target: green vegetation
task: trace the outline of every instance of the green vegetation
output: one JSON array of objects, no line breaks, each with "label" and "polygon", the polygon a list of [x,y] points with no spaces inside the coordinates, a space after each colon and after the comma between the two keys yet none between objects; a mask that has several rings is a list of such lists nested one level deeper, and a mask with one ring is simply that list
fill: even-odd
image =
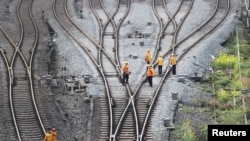
[{"label": "green vegetation", "polygon": [[219,54],[219,57],[212,61],[213,65],[215,68],[228,69],[233,69],[235,65],[236,65],[238,60],[237,60],[236,56],[227,54],[222,52],[222,53]]},{"label": "green vegetation", "polygon": [[[212,64],[214,69],[214,73],[212,77],[213,78],[211,82],[214,83],[215,87],[216,96],[216,100],[212,100],[208,102],[208,104],[212,110],[212,106],[216,108],[216,115],[217,113],[216,123],[221,124],[245,124],[244,118],[244,114],[250,112],[250,110],[246,110],[246,112],[242,107],[242,89],[250,90],[249,72],[250,68],[250,59],[248,56],[249,50],[250,52],[250,47],[246,45],[246,41],[245,36],[239,36],[238,45],[237,47],[237,38],[230,37],[228,44],[226,44],[227,50],[228,51],[219,53],[218,57],[212,61]],[[250,104],[245,109],[250,109]],[[246,103],[250,103],[250,100],[246,100]],[[238,35],[242,35],[242,30]],[[240,53],[240,56],[238,56],[238,49]]]},{"label": "green vegetation", "polygon": [[196,136],[195,135],[194,129],[192,128],[190,120],[186,119],[184,119],[181,124],[177,126],[178,132],[175,132],[174,136],[175,136],[177,140],[182,141],[195,141]]},{"label": "green vegetation", "polygon": [[[214,121],[210,121],[210,124],[242,124],[250,123],[250,59],[249,55],[250,51],[250,35],[247,30],[239,29],[238,36],[238,40],[236,36],[231,36],[228,40],[224,46],[226,47],[226,51],[220,52],[218,56],[211,62],[214,72],[209,78],[210,82],[209,84],[214,84],[214,90],[211,85],[210,87],[206,87],[203,91],[210,93],[215,96],[208,101],[204,100],[200,100],[201,105],[205,105],[205,107],[202,106],[205,113],[210,112],[211,118]],[[207,121],[195,128],[195,123],[190,120],[186,119],[179,123],[176,127],[173,133],[177,140],[184,141],[192,141],[205,140],[207,136],[207,124],[209,124]],[[181,112],[192,113],[191,108],[185,108]],[[245,108],[243,105],[244,102]],[[247,119],[247,121],[244,120]]]}]

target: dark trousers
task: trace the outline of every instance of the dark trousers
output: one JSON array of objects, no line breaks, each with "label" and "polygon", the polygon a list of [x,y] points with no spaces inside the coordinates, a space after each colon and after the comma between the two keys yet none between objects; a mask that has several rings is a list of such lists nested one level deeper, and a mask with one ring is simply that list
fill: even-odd
[{"label": "dark trousers", "polygon": [[123,74],[123,79],[122,83],[125,84],[123,83],[128,83],[129,75],[130,74]]},{"label": "dark trousers", "polygon": [[158,73],[161,74],[162,74],[162,66],[158,66]]},{"label": "dark trousers", "polygon": [[172,65],[172,74],[175,75],[176,75],[176,65]]},{"label": "dark trousers", "polygon": [[152,76],[148,76],[147,78],[150,86],[152,87],[153,83],[152,85],[153,82],[152,81]]}]

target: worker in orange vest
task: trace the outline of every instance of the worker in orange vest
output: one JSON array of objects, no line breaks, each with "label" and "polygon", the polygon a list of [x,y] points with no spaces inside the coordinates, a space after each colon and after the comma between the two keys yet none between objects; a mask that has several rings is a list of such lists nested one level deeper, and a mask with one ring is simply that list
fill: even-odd
[{"label": "worker in orange vest", "polygon": [[49,127],[46,131],[43,141],[53,141],[53,137],[51,133],[51,129]]},{"label": "worker in orange vest", "polygon": [[145,61],[148,63],[146,64],[150,64],[151,58],[150,49],[147,49],[146,56],[145,57]]},{"label": "worker in orange vest", "polygon": [[156,64],[157,62],[158,68],[158,72],[160,76],[162,73],[162,68],[164,61],[164,60],[161,54],[160,54],[158,58]]},{"label": "worker in orange vest", "polygon": [[147,71],[147,79],[149,83],[150,87],[154,86],[153,85],[153,77],[155,76],[155,72],[154,69],[151,64],[146,65],[148,66]]},{"label": "worker in orange vest", "polygon": [[49,133],[51,133],[53,138],[52,141],[57,141],[57,132],[55,128],[52,128],[51,132]]},{"label": "worker in orange vest", "polygon": [[129,61],[125,61],[125,62],[122,67],[122,71],[123,75],[122,73],[123,78],[122,81],[123,85],[126,83],[128,83],[129,76],[131,72],[129,71],[128,62]]},{"label": "worker in orange vest", "polygon": [[170,58],[169,58],[172,68],[172,74],[175,75],[176,75],[176,66],[177,62],[176,64],[176,59],[173,53],[172,53]]}]

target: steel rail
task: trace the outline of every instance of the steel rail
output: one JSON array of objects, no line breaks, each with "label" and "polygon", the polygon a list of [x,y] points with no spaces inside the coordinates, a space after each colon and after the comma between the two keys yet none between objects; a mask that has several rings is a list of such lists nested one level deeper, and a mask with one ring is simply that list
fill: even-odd
[{"label": "steel rail", "polygon": [[[95,41],[92,39],[94,38],[92,38],[84,31],[82,31],[84,30],[80,28],[73,20],[69,15],[66,4],[67,2],[67,0],[65,0],[64,5],[65,12],[68,18],[75,26],[79,31],[83,34],[97,47],[103,51],[107,58],[108,57],[112,63],[116,66],[117,66],[116,63],[114,62],[112,58],[102,46]],[[117,68],[117,70],[119,70],[118,67]]]},{"label": "steel rail", "polygon": [[[153,101],[151,101],[151,105],[155,104],[154,103],[154,101],[157,96],[157,94],[156,96],[157,92],[158,94],[161,88],[161,86],[166,77],[167,74],[169,73],[170,67],[167,67],[167,70],[165,74],[160,83],[160,84],[157,89],[156,94],[155,93],[154,96]],[[148,119],[146,119],[144,123],[145,125],[142,131],[142,133],[140,137],[141,141],[142,140],[146,125]],[[135,91],[133,96],[131,97],[133,97],[137,94],[137,90],[138,90],[140,89],[136,89],[136,91]],[[132,102],[131,101],[131,98],[130,101],[129,100],[128,105]],[[123,111],[127,111],[128,107],[128,106],[127,106],[125,110]],[[199,42],[200,41],[198,41],[193,44],[193,45]],[[140,84],[143,82],[141,79]],[[204,37],[208,35],[207,33],[205,36],[204,34]],[[149,108],[150,110],[151,111],[152,108]],[[149,113],[148,111],[148,116],[150,113],[150,111]],[[227,15],[226,13],[225,16]],[[222,20],[221,23],[223,20],[222,18]],[[188,51],[187,49],[186,51]]]},{"label": "steel rail", "polygon": [[[108,21],[104,24],[103,29],[103,31],[105,31],[105,30],[107,27],[110,21],[112,24],[113,30],[114,30],[115,46],[115,56],[116,64],[119,66],[121,66],[119,60],[118,60],[119,58],[117,54],[117,48],[118,50],[117,45],[118,40],[117,31],[117,27],[113,18],[115,18],[113,17],[117,14],[119,7],[120,0],[117,1],[117,7],[115,12],[111,15],[109,13],[106,9],[103,3],[103,0],[100,0],[100,2],[101,6],[105,13],[108,18]],[[104,34],[103,36],[104,32],[103,32],[102,33],[101,38],[102,36],[102,43],[101,41],[103,48],[104,46],[103,42]]]},{"label": "steel rail", "polygon": [[[104,26],[102,24],[101,27],[102,27],[101,31],[102,35],[99,36],[103,37],[103,33],[104,33],[105,29],[110,21],[111,19],[116,13],[115,12],[112,17],[108,16],[109,18],[108,20]],[[66,14],[67,12],[67,16],[70,20],[71,19],[67,11],[67,10],[66,6],[64,6],[65,8]],[[103,42],[103,38],[102,38],[100,42],[100,44],[102,47],[103,49],[104,47]],[[110,141],[112,138],[116,138],[114,134],[112,135],[110,135]],[[104,8],[103,3],[101,3],[102,7],[104,10],[105,11],[106,11],[105,6]],[[78,29],[81,30],[81,28],[77,26],[78,25],[74,23],[75,27],[76,25]],[[97,16],[96,19],[100,19],[98,15],[98,14],[95,15]],[[99,53],[101,56],[101,51],[102,51],[100,48]],[[100,67],[103,67],[102,64],[103,63],[100,63]],[[115,26],[115,30],[116,29],[118,28],[114,25],[112,26]],[[128,92],[128,94],[131,95],[131,92]],[[114,66],[116,67],[117,69],[118,67],[115,66],[118,66],[119,65]],[[73,22],[73,20],[71,20],[69,21]],[[127,91],[130,89],[126,88],[127,90]],[[113,119],[111,116],[110,119]],[[116,11],[117,11],[119,7],[118,7]],[[65,3],[67,2],[65,2],[64,5],[66,5]],[[113,105],[108,106],[110,107]],[[100,59],[99,62],[101,62]],[[120,72],[119,72],[120,74],[122,73]],[[112,129],[112,127],[109,128]],[[99,59],[101,58],[100,56]],[[114,22],[112,23],[114,24]],[[115,36],[117,37],[119,36]],[[115,38],[117,39],[119,38]],[[117,57],[116,59],[118,59]],[[119,6],[119,3],[118,4]],[[117,43],[116,44],[117,46]]]},{"label": "steel rail", "polygon": [[[92,0],[88,0],[89,2],[90,7],[93,12],[94,16],[96,19],[98,23],[99,29],[99,43],[100,47],[103,41],[103,37],[102,37],[104,30],[103,32],[103,28],[100,17],[98,15],[94,9],[92,4]],[[98,56],[99,56],[98,62],[100,65],[101,61],[101,56],[100,58],[101,54],[101,48],[99,48],[99,52]]]},{"label": "steel rail", "polygon": [[[112,19],[114,17],[116,13],[115,12],[112,16],[108,16],[109,18],[107,22],[103,25],[101,24],[100,20],[98,20],[99,22],[97,23],[100,23],[99,26],[102,27],[101,30],[101,37],[103,37],[103,36],[104,31],[108,24]],[[129,7],[130,0],[129,2],[128,0],[128,8],[126,12],[125,13],[125,14],[122,19],[119,23],[117,27],[114,21],[113,22],[114,26],[116,30],[117,31],[118,31],[121,24],[123,20],[124,20],[128,13],[130,5]],[[117,47],[118,39],[118,32],[114,32],[116,35],[116,39],[115,48],[117,48],[116,50],[116,55],[117,53],[118,47]],[[127,92],[131,97],[131,91],[129,87],[126,87]],[[116,132],[112,135],[111,135],[110,139],[113,138],[114,138],[115,140],[117,132],[116,134]],[[103,42],[103,38],[102,38],[100,42],[100,45],[104,48]],[[107,11],[104,6],[103,3],[101,4],[103,9],[107,12]],[[94,13],[96,13],[94,9],[93,8],[92,4],[90,1],[91,8],[93,9]],[[100,19],[98,15],[99,14],[95,14],[96,19]],[[117,4],[117,8],[116,12],[117,12],[119,7],[119,3]],[[116,57],[117,62],[119,63],[119,57]],[[136,112],[135,109],[134,107],[134,111]],[[117,65],[115,66],[119,66],[121,65]],[[121,72],[119,72],[120,74],[121,76]],[[135,121],[137,122],[137,118]],[[80,28],[77,29],[81,30]],[[106,13],[106,14],[110,15],[107,13]],[[69,16],[68,16],[69,18],[71,17]],[[77,26],[76,23],[75,25]],[[109,118],[112,119],[114,118]],[[137,124],[135,125],[138,125],[138,123]],[[67,15],[69,15],[68,13]],[[101,58],[100,56],[99,58]],[[120,120],[119,122],[121,122]],[[138,130],[138,127],[138,126],[137,127]],[[111,126],[110,128],[112,128]],[[139,132],[137,131],[139,130],[136,131]]]},{"label": "steel rail", "polygon": [[[126,17],[127,16],[130,9],[130,0],[128,0],[127,6],[128,5],[127,11],[126,11],[124,16],[121,19],[117,26],[116,25],[113,19],[112,19],[115,15],[117,13],[119,6],[117,9],[115,13],[111,16],[110,15],[105,8],[102,2],[101,3],[102,7],[106,13],[108,15],[109,19],[104,26],[100,26],[103,27],[102,30],[101,34],[102,33],[104,33],[104,31],[111,19],[113,22],[113,27],[115,27],[115,29],[116,29],[114,33],[115,33],[115,37],[116,41],[115,46],[116,50],[115,48],[116,55],[116,59],[118,63],[121,62],[117,59],[119,59],[118,54],[118,42],[119,40],[118,36],[119,28]],[[110,140],[116,140],[116,135],[117,137],[119,126],[120,128],[121,123],[124,118],[122,117],[124,117],[126,112],[122,112],[124,113],[122,114],[120,120],[119,118],[118,124],[114,133],[111,135]],[[135,107],[133,101],[132,104],[133,102],[133,107],[136,125],[136,129],[137,135],[139,130],[138,125],[138,120]],[[126,85],[126,89],[129,96],[130,98],[131,96],[131,91],[128,85]],[[99,14],[94,14],[96,15],[96,19],[100,19],[98,15]],[[93,8],[94,13],[96,13],[94,9]],[[91,6],[93,9],[92,3]],[[100,36],[103,37],[103,35]],[[104,39],[100,40],[103,41],[103,40]],[[120,66],[119,64],[118,66]],[[110,128],[112,128],[111,126]],[[103,44],[102,45],[103,47]]]},{"label": "steel rail", "polygon": [[[13,76],[12,72],[12,68],[9,64],[6,56],[3,49],[1,47],[0,50],[5,63],[6,68],[7,68],[9,80],[9,96],[12,92]],[[16,115],[14,114],[14,110],[12,102],[10,104],[11,109],[11,113],[13,121],[14,127],[15,127],[18,140],[21,141],[21,138],[20,133],[18,129],[16,120],[15,116],[13,118],[13,115]]]},{"label": "steel rail", "polygon": [[[166,2],[167,1],[162,0],[163,2],[164,9],[168,16],[171,20],[164,26],[163,30],[166,30],[167,26],[169,25],[170,21],[174,22],[174,27],[176,28],[177,27],[177,23],[176,23],[174,18],[180,9],[184,1],[184,0],[181,1],[176,11],[173,15],[174,16],[171,16],[167,9]],[[191,8],[190,7],[188,11],[190,11]],[[185,15],[184,17],[186,17]]]},{"label": "steel rail", "polygon": [[32,72],[32,68],[33,60],[35,59],[33,59],[35,52],[37,48],[38,43],[39,33],[38,28],[33,16],[32,11],[32,7],[31,9],[34,0],[32,0],[30,1],[29,10],[29,15],[30,17],[35,30],[35,39],[32,50],[31,51],[31,56],[30,56],[28,72],[29,76],[29,80],[31,89],[31,93],[33,104],[33,105],[35,109],[36,114],[39,121],[39,123],[41,127],[44,134],[45,136],[46,132],[46,131],[42,120],[40,114],[39,109],[38,109],[35,97],[35,94],[33,86],[34,84],[33,85],[32,75],[33,77]]},{"label": "steel rail", "polygon": [[45,135],[45,132],[42,120],[41,120],[40,116],[36,103],[34,96],[33,84],[31,66],[32,68],[32,64],[34,52],[37,45],[38,37],[38,30],[34,21],[31,9],[33,2],[33,0],[30,1],[28,7],[29,7],[28,10],[29,15],[32,20],[33,25],[35,28],[35,39],[34,43],[33,48],[31,51],[31,58],[29,59],[30,63],[29,66],[23,54],[19,49],[22,43],[24,34],[23,26],[21,18],[19,13],[20,7],[22,1],[20,0],[16,9],[17,16],[19,23],[21,32],[20,33],[20,38],[18,44],[16,45],[13,41],[8,35],[2,27],[1,26],[1,31],[2,31],[9,42],[11,43],[12,47],[14,47],[15,51],[15,52],[12,57],[10,66],[8,68],[10,76],[9,78],[11,79],[9,87],[9,98],[11,110],[12,118],[15,128],[18,140],[20,141],[22,140],[21,137],[15,113],[15,109],[14,109],[12,97],[13,97],[12,92],[12,87],[14,75],[13,70],[14,61],[16,58],[17,53],[19,54],[29,75],[29,79],[31,94],[33,106],[35,110],[37,118],[38,118],[39,122],[40,125]]},{"label": "steel rail", "polygon": [[211,22],[211,20],[215,15],[218,10],[219,0],[217,0],[216,6],[213,13],[211,14],[210,18],[207,18],[209,19],[204,22],[197,28],[193,31],[187,35],[182,39],[172,46],[172,50],[173,49],[177,46],[179,45],[186,40],[192,35],[202,28],[202,26],[203,28],[205,24],[206,26],[207,22],[208,24],[210,20]]},{"label": "steel rail", "polygon": [[[87,54],[88,56],[94,64],[98,70],[101,75],[103,79],[104,84],[106,93],[106,96],[108,97],[109,113],[111,118],[112,116],[112,109],[111,104],[112,106],[111,96],[107,81],[104,74],[103,70],[92,54],[91,54],[86,46],[79,42],[77,38],[75,37],[73,33],[68,30],[58,17],[56,13],[55,7],[56,3],[56,0],[54,0],[52,6],[53,13],[55,17],[58,22],[63,28],[74,40]],[[110,127],[114,127],[113,126],[113,123],[111,119],[110,121]],[[110,130],[110,139],[111,141],[112,132],[112,128]]]},{"label": "steel rail", "polygon": [[[133,96],[132,96],[125,109],[124,108],[124,113],[128,110],[129,106],[131,104],[131,100],[133,105],[133,101],[134,95],[135,97],[137,92],[135,91]],[[137,140],[138,140],[143,137],[137,133]],[[158,38],[160,41],[161,35],[161,34],[158,34]],[[142,81],[138,84],[141,85],[144,80],[142,78]],[[156,12],[154,8],[154,0],[153,3],[153,7],[155,14]],[[161,20],[157,20],[161,23],[163,22]],[[160,33],[162,33],[162,29],[161,28]],[[119,126],[118,127],[120,126],[120,123],[118,124]],[[117,129],[116,133],[117,131],[118,133],[118,128]]]},{"label": "steel rail", "polygon": [[[156,91],[151,102],[151,104],[147,113],[146,119],[145,119],[141,135],[141,140],[139,141],[143,141],[142,140],[146,127],[146,125],[148,122],[153,106],[155,103],[156,98],[158,95],[162,85],[163,85],[163,81],[164,81],[167,75],[170,71],[170,69],[169,67],[163,77],[163,78],[158,86]],[[194,45],[198,43],[205,37],[209,34],[220,25],[225,18],[228,14],[229,8],[230,8],[230,4],[229,0],[227,0],[228,2],[227,9],[224,15],[220,21],[219,23],[208,32],[205,34],[195,42],[191,45],[185,49],[184,49],[182,53],[179,57],[178,59],[177,57],[177,61],[184,57],[184,56]]]}]

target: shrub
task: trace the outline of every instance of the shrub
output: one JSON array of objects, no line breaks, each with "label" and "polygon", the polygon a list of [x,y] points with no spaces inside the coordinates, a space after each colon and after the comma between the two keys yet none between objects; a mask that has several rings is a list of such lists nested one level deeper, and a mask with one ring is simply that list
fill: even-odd
[{"label": "shrub", "polygon": [[219,89],[221,90],[217,91],[217,97],[218,101],[226,103],[224,102],[227,102],[230,98],[230,96],[228,92],[223,90],[224,89]]},{"label": "shrub", "polygon": [[219,58],[217,58],[212,62],[215,67],[218,68],[234,68],[234,67],[236,64],[238,60],[237,59],[234,55],[229,55],[224,53],[220,53],[218,57]]},{"label": "shrub", "polygon": [[195,141],[196,135],[195,137],[195,133],[191,125],[191,124],[190,120],[186,119],[184,119],[181,124],[182,125],[178,125],[181,127],[176,128],[179,130],[177,131],[176,129],[174,136],[175,134],[175,136],[178,140],[185,141]]},{"label": "shrub", "polygon": [[216,100],[210,100],[207,102],[207,106],[211,108],[211,109],[216,108],[220,109],[222,106],[220,102]]},{"label": "shrub", "polygon": [[250,89],[250,78],[243,78],[239,81],[241,81],[243,86],[247,88],[249,91]]},{"label": "shrub", "polygon": [[218,116],[219,114],[218,118],[218,122],[219,120],[220,124],[241,124],[243,123],[244,111],[243,109],[239,108],[237,109],[231,110],[219,111]]}]

